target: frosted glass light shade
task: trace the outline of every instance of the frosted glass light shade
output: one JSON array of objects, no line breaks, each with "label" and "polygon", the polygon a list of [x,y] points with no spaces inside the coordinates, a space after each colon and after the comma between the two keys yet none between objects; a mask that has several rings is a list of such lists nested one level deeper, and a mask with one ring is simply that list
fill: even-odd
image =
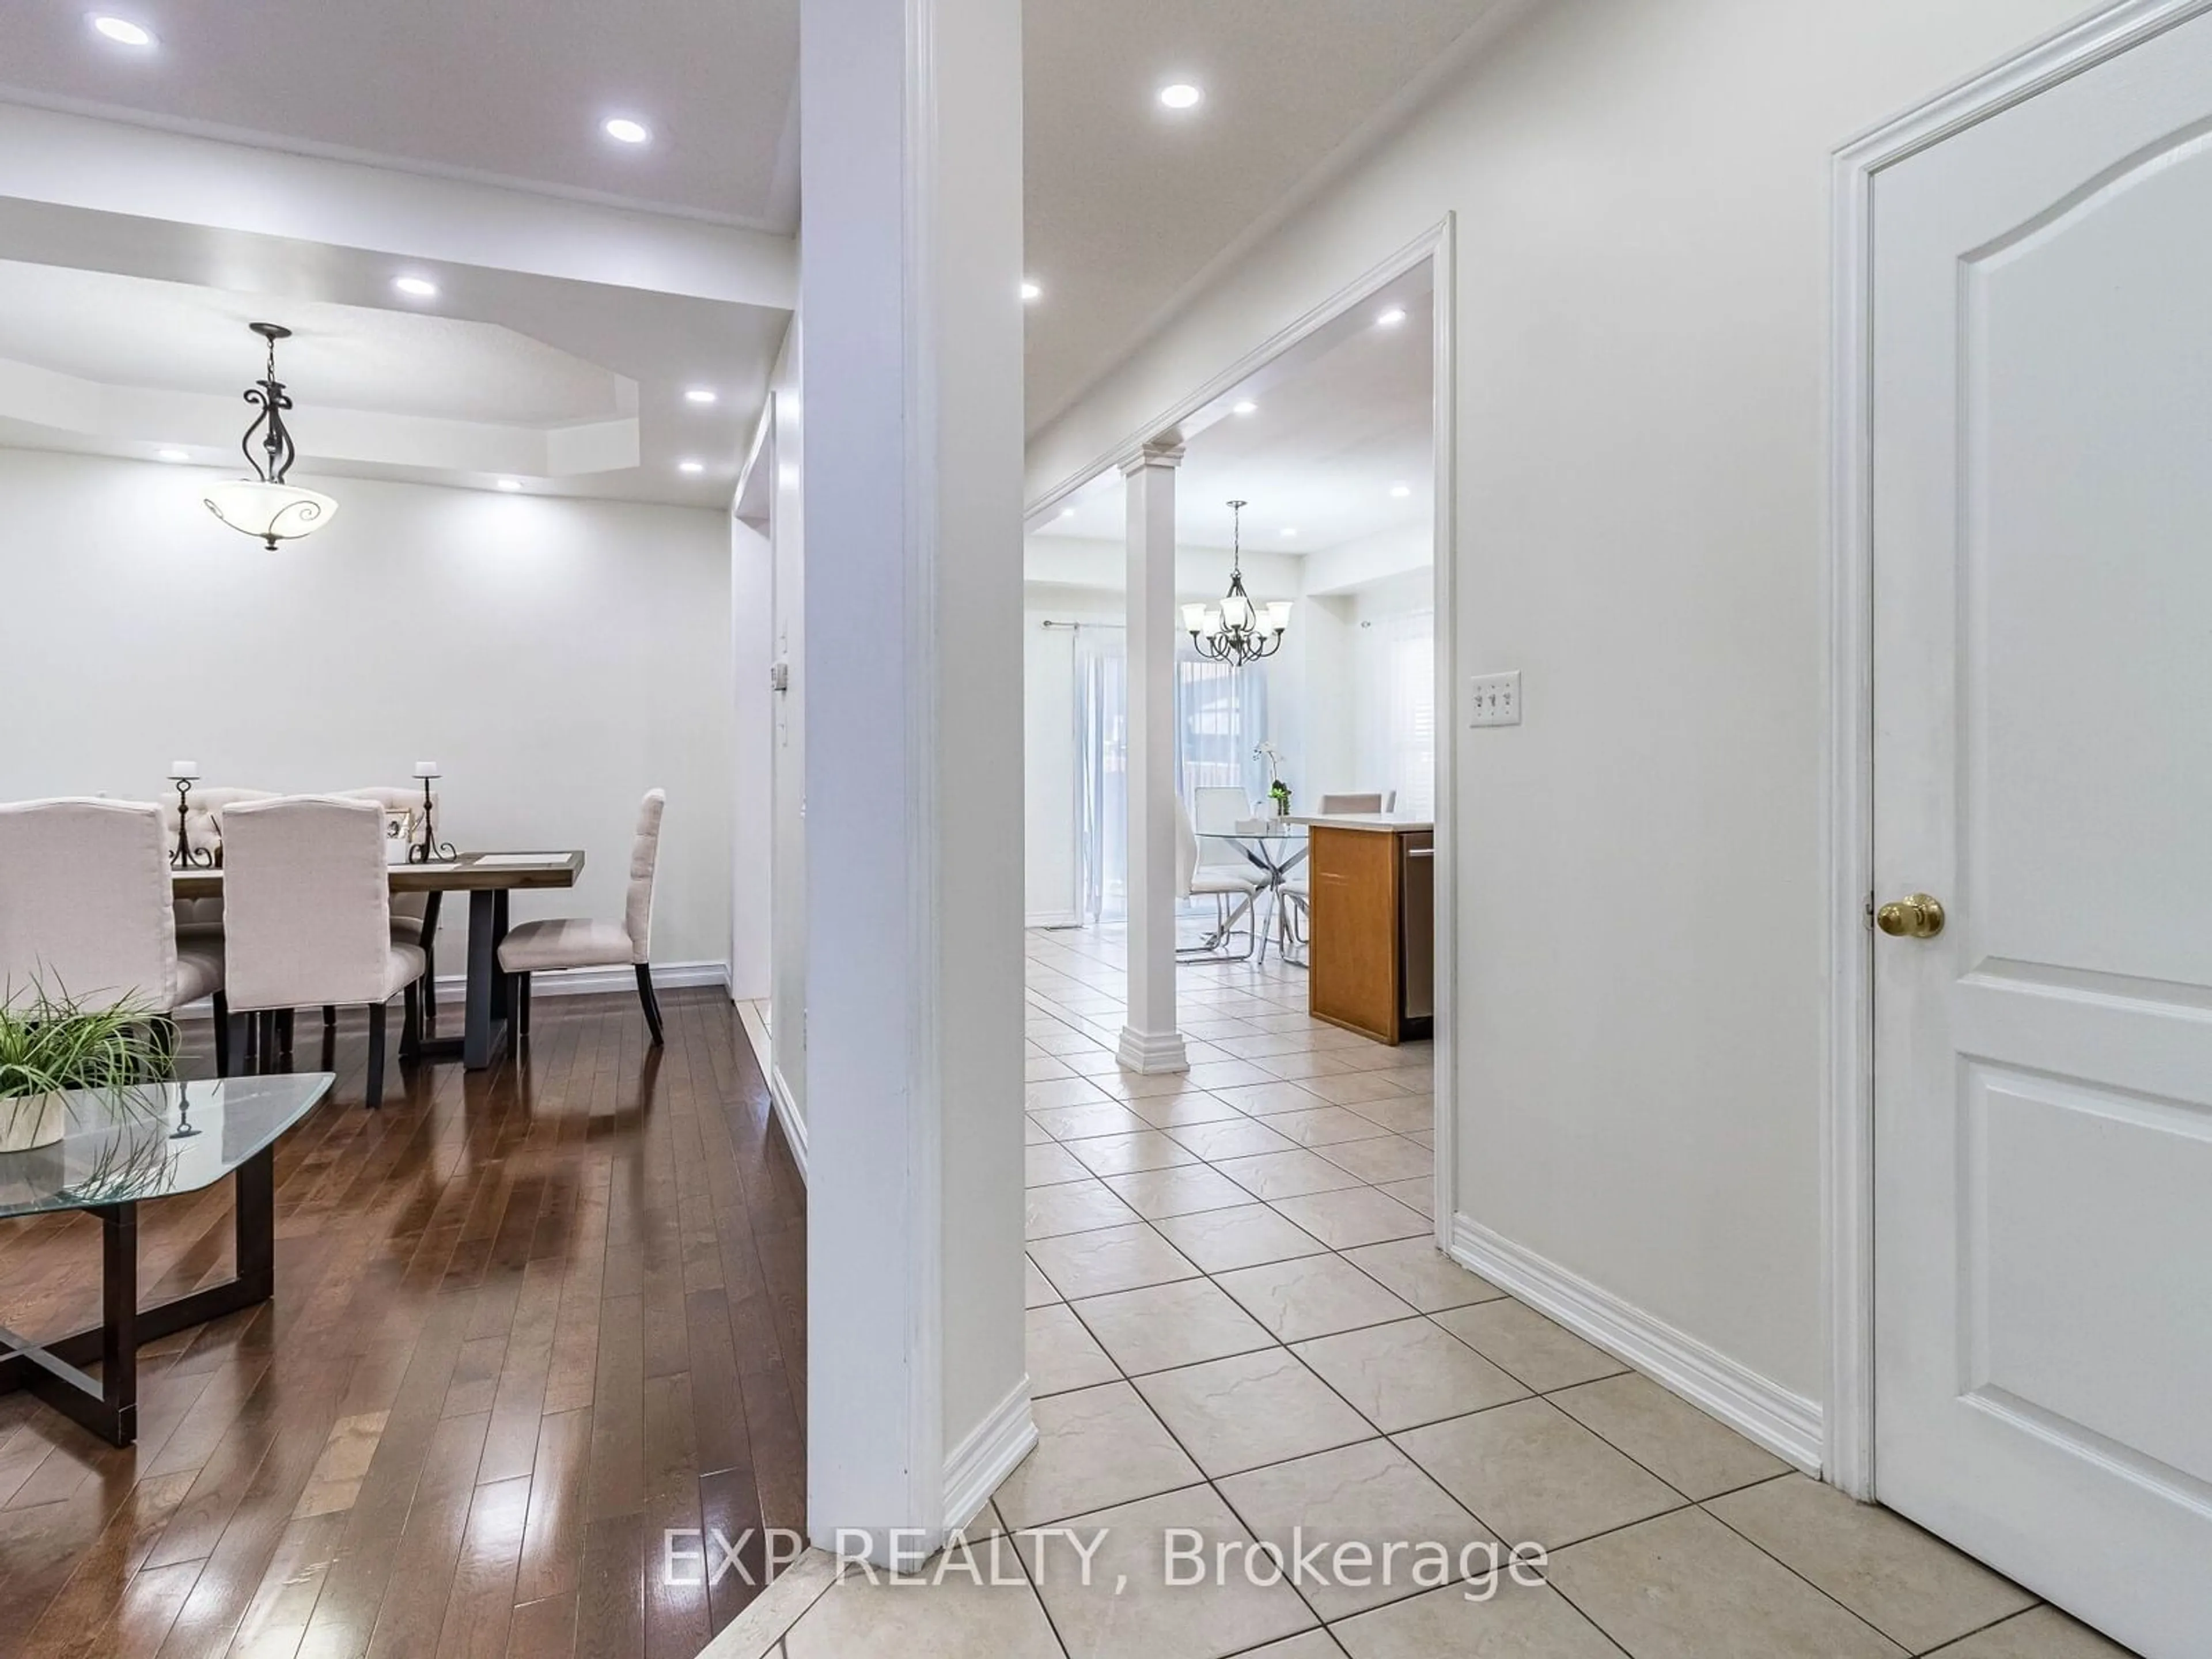
[{"label": "frosted glass light shade", "polygon": [[279,541],[301,538],[323,527],[337,511],[337,501],[319,493],[282,483],[245,479],[223,481],[210,486],[204,504],[226,526],[263,540],[272,551]]},{"label": "frosted glass light shade", "polygon": [[1286,630],[1291,619],[1291,604],[1286,601],[1274,601],[1267,605],[1265,627],[1267,631],[1279,633]]},{"label": "frosted glass light shade", "polygon": [[1232,594],[1224,599],[1222,608],[1222,618],[1225,626],[1231,629],[1250,629],[1254,619],[1253,607],[1248,598]]},{"label": "frosted glass light shade", "polygon": [[1181,608],[1185,631],[1201,634],[1206,631],[1207,608],[1201,603],[1186,605]]},{"label": "frosted glass light shade", "polygon": [[1223,628],[1223,617],[1219,611],[1209,609],[1205,613],[1201,633],[1209,637],[1219,635]]}]

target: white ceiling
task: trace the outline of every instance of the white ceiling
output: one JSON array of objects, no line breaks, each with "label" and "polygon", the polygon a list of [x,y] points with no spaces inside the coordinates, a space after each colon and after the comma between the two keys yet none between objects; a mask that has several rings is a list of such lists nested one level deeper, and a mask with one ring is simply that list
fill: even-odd
[{"label": "white ceiling", "polygon": [[[1371,298],[1310,343],[1272,363],[1184,425],[1185,458],[1176,477],[1176,538],[1184,546],[1223,549],[1231,545],[1233,499],[1244,499],[1243,544],[1247,550],[1304,555],[1430,520],[1433,492],[1432,314],[1425,267]],[[1121,477],[1109,471],[1032,527],[1036,538],[1121,539],[1126,531],[1126,493]],[[1404,322],[1383,327],[1375,319],[1390,308],[1406,312]],[[1257,407],[1240,416],[1234,405],[1249,400]]]},{"label": "white ceiling", "polygon": [[[1303,180],[1425,88],[1453,62],[1451,52],[1495,9],[1495,0],[1119,0],[1109,8],[1069,0],[1026,0],[1025,23],[1026,267],[1044,293],[1029,309],[1027,395],[1030,429],[1046,424],[1150,329],[1211,268],[1281,210]],[[1200,84],[1206,101],[1188,112],[1164,109],[1156,91],[1172,80]]]},{"label": "white ceiling", "polygon": [[[789,233],[796,222],[797,0],[533,1],[526,6],[444,0],[358,0],[354,3],[279,3],[277,0],[103,0],[95,9],[64,0],[0,0],[0,97],[98,113],[283,149],[501,182]],[[158,44],[144,50],[116,46],[89,28],[88,9],[106,10],[154,32]],[[606,139],[600,123],[616,114],[645,122],[653,142],[635,149]]]},{"label": "white ceiling", "polygon": [[[241,471],[238,444],[252,415],[241,393],[260,374],[264,348],[244,325],[262,319],[294,328],[277,363],[291,397],[301,476],[372,477],[486,489],[512,478],[532,492],[714,507],[728,504],[787,319],[782,310],[486,267],[414,261],[441,289],[433,300],[400,301],[390,285],[396,264],[380,252],[0,199],[0,246],[33,258],[0,262],[0,444],[149,459],[177,448],[198,463]],[[686,401],[692,386],[719,392],[712,406]]]}]

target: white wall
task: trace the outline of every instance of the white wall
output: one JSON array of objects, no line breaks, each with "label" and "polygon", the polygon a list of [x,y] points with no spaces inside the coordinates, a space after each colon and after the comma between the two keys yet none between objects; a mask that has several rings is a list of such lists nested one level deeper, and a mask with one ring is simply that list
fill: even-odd
[{"label": "white wall", "polygon": [[773,714],[771,925],[771,1084],[787,1112],[795,1148],[804,1160],[807,1030],[805,1018],[806,939],[805,733],[806,646],[805,631],[804,410],[799,379],[799,325],[794,319],[772,380],[772,428],[766,459],[773,465],[771,520],[774,599],[772,653],[787,672],[787,690],[775,697]]},{"label": "white wall", "polygon": [[[304,479],[342,504],[328,529],[275,553],[217,523],[199,501],[209,472],[156,464],[0,448],[0,706],[10,711],[0,750],[0,799],[80,793],[173,801],[163,776],[175,757],[197,758],[208,784],[301,791],[407,783],[417,758],[442,763],[441,834],[464,848],[583,848],[587,866],[574,892],[515,896],[514,919],[562,913],[620,916],[638,799],[652,786],[669,792],[653,922],[658,963],[726,963],[730,921],[730,551],[721,515],[692,509],[544,499],[379,482]],[[446,908],[440,972],[460,971],[467,907]]]},{"label": "white wall", "polygon": [[774,653],[774,550],[769,537],[753,525],[733,518],[730,524],[732,744],[732,891],[730,992],[733,1000],[751,1000],[769,997],[773,979],[771,861],[775,701],[769,678]]},{"label": "white wall", "polygon": [[1068,926],[1076,921],[1079,899],[1075,826],[1079,807],[1079,702],[1075,677],[1077,630],[1069,626],[1046,627],[1047,612],[1031,608],[1024,615],[1024,781],[1025,915],[1030,927]]},{"label": "white wall", "polygon": [[1030,499],[1066,481],[1450,212],[1457,215],[1457,614],[1462,671],[1523,670],[1525,725],[1460,732],[1459,1190],[1462,1212],[1802,1395],[1818,1400],[1825,1383],[1818,1211],[1826,874],[1821,860],[1829,153],[1845,138],[2069,19],[2079,0],[1867,0],[1845,7],[1815,0],[1557,0],[1527,12],[1468,74],[1259,247],[1030,445]]}]

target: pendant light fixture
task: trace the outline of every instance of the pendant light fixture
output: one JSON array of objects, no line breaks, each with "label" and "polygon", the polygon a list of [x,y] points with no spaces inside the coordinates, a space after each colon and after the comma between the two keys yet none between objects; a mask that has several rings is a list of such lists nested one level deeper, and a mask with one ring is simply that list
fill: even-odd
[{"label": "pendant light fixture", "polygon": [[1280,648],[1291,615],[1291,605],[1286,601],[1270,602],[1262,613],[1248,596],[1241,576],[1241,510],[1248,502],[1232,500],[1233,526],[1232,575],[1227,594],[1218,611],[1198,603],[1183,606],[1184,624],[1201,657],[1238,666],[1271,656]]},{"label": "pendant light fixture", "polygon": [[291,331],[276,324],[256,322],[248,326],[268,343],[264,378],[243,393],[245,399],[263,411],[245,433],[240,447],[255,475],[252,478],[222,482],[210,487],[204,503],[219,520],[234,529],[262,539],[271,551],[283,541],[302,538],[322,527],[337,513],[338,503],[330,497],[285,483],[297,452],[283,416],[294,406],[275,370],[276,342],[290,337]]}]

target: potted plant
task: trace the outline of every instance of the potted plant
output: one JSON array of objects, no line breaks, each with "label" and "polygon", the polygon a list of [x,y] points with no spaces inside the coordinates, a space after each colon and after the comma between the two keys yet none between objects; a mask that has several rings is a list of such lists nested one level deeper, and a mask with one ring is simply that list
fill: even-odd
[{"label": "potted plant", "polygon": [[101,1091],[117,1094],[136,1085],[169,1080],[174,1077],[173,1040],[166,1018],[131,1000],[96,1011],[84,1008],[63,994],[33,985],[28,998],[0,1000],[0,1153],[28,1151],[62,1139],[80,1106],[70,1098],[70,1091]]},{"label": "potted plant", "polygon": [[1278,817],[1287,817],[1292,793],[1279,775],[1283,758],[1271,739],[1257,745],[1254,752],[1255,757],[1263,759],[1267,763],[1271,781],[1267,793],[1273,815]]}]

